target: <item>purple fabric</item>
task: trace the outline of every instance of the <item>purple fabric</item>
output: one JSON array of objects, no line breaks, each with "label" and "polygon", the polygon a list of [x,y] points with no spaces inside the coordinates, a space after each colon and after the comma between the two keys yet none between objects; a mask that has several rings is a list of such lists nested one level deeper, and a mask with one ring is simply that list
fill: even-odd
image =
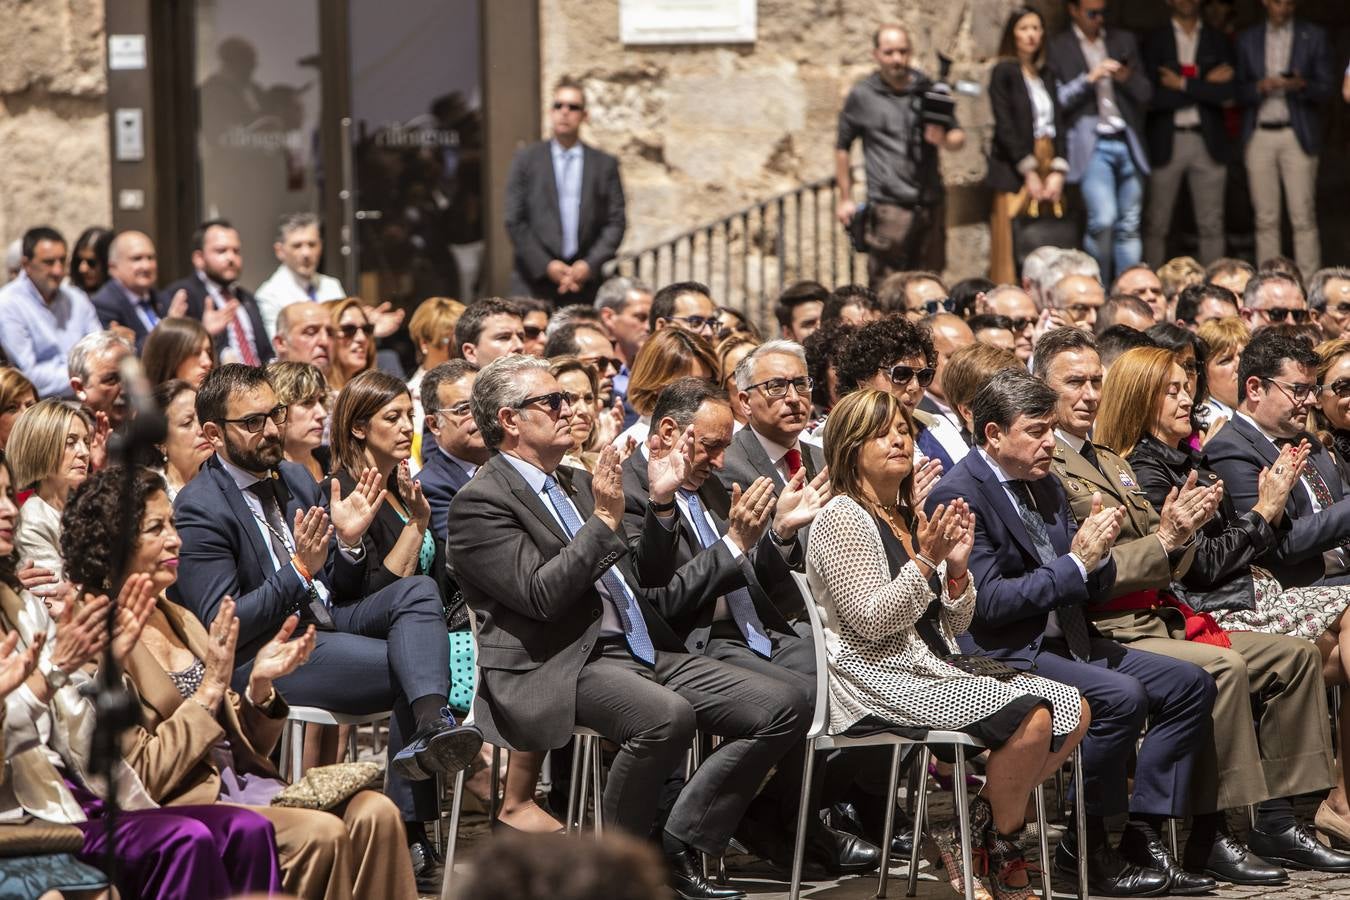
[{"label": "purple fabric", "polygon": [[[252,810],[220,804],[209,805],[172,807],[119,813],[116,828],[117,886],[124,897],[154,897],[160,900],[214,900],[244,893],[278,893],[282,883],[273,827],[267,819]],[[85,836],[84,847],[75,855],[82,861],[100,867],[106,854],[106,830],[102,821],[103,801],[67,777],[66,783],[90,821],[79,825]]]},{"label": "purple fabric", "polygon": [[218,798],[220,802],[254,806],[268,806],[271,801],[285,786],[282,781],[257,774],[237,772],[231,746],[227,740],[222,739],[211,749],[211,757],[218,769],[220,780],[220,793]]}]

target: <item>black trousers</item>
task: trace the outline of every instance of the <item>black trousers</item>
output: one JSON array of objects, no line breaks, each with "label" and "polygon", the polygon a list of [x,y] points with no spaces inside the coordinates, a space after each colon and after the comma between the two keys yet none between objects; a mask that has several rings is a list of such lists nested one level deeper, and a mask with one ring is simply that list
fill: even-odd
[{"label": "black trousers", "polygon": [[684,758],[696,729],[723,738],[723,743],[705,759],[677,797],[665,827],[670,834],[699,851],[720,855],[769,770],[794,746],[802,743],[812,713],[803,689],[702,656],[658,651],[653,668],[635,660],[623,641],[601,641],[578,677],[576,722],[619,744],[604,791],[604,818],[635,835],[647,836],[657,811],[662,785]]},{"label": "black trousers", "polygon": [[[337,632],[319,632],[311,658],[292,674],[276,681],[276,690],[292,705],[319,707],[334,712],[360,715],[391,710],[388,750],[390,760],[417,730],[409,702],[427,695],[449,696],[449,649],[441,601],[433,579],[413,575],[358,601],[331,609]],[[439,814],[434,781],[408,782],[389,765],[385,790],[407,821],[430,821]],[[246,685],[252,660],[238,667],[232,680],[237,691]]]}]

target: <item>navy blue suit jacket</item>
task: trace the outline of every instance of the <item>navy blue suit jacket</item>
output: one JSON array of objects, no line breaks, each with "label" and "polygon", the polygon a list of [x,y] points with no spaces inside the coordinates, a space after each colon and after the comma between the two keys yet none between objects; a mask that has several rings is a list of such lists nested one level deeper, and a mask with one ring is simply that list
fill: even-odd
[{"label": "navy blue suit jacket", "polygon": [[[1290,123],[1304,152],[1314,155],[1320,153],[1324,124],[1321,106],[1337,94],[1338,80],[1326,31],[1321,26],[1295,19],[1292,23],[1294,34],[1288,69],[1307,81],[1304,90],[1286,95],[1290,116]],[[1264,22],[1242,31],[1237,40],[1237,100],[1244,107],[1243,124],[1243,143],[1249,140],[1256,127],[1257,115],[1263,98],[1256,84],[1265,77],[1281,74],[1265,72],[1265,48],[1266,26]]]},{"label": "navy blue suit jacket", "polygon": [[434,536],[441,541],[446,541],[449,507],[457,492],[469,482],[471,476],[439,449],[432,434],[428,431],[423,437],[423,465],[416,476],[431,508],[431,526]]},{"label": "navy blue suit jacket", "polygon": [[[1271,551],[1254,562],[1271,570],[1283,587],[1306,586],[1323,578],[1325,571],[1322,553],[1350,537],[1350,502],[1344,501],[1344,490],[1336,464],[1321,443],[1312,435],[1304,435],[1313,449],[1307,465],[1315,466],[1336,502],[1315,514],[1307,490],[1297,484],[1286,502],[1284,519],[1276,529],[1278,541]],[[1258,499],[1260,470],[1274,463],[1278,455],[1275,446],[1249,422],[1235,415],[1204,448],[1204,457],[1209,468],[1219,475],[1238,515],[1242,515],[1252,509]]]},{"label": "navy blue suit jacket", "polygon": [[[237,315],[247,316],[252,329],[254,349],[261,364],[265,365],[273,359],[274,351],[268,337],[257,302],[251,292],[236,284],[234,288],[234,294],[239,303]],[[165,291],[170,297],[180,289],[186,291],[188,303],[186,316],[201,321],[209,293],[202,279],[194,272],[168,286]],[[217,355],[229,346],[228,340],[229,328],[215,337],[215,344]]]},{"label": "navy blue suit jacket", "polygon": [[1115,579],[1115,561],[1108,561],[1084,581],[1076,561],[1067,555],[1077,527],[1061,483],[1052,473],[1030,485],[1053,546],[1060,556],[1049,565],[1043,565],[1024,522],[997,477],[978,451],[974,450],[942,477],[926,502],[927,511],[958,498],[965,499],[976,516],[976,535],[969,566],[977,592],[976,611],[967,636],[960,638],[964,648],[995,656],[1033,658],[1039,653],[1049,612],[1062,606],[1089,606],[1097,599],[1105,600]]},{"label": "navy blue suit jacket", "polygon": [[[223,596],[233,597],[240,624],[236,666],[250,662],[259,648],[273,637],[288,615],[295,614],[308,621],[308,588],[292,565],[273,570],[270,555],[256,521],[240,490],[215,455],[204,464],[199,474],[180,491],[174,503],[174,520],[181,539],[179,579],[169,590],[170,599],[193,612],[206,625],[214,619]],[[285,493],[285,521],[292,524],[296,511],[327,505],[325,496],[304,467],[284,461],[279,465],[279,493]],[[330,551],[327,565],[315,577],[329,587],[334,605],[359,599],[366,563],[352,564],[342,554]]]},{"label": "navy blue suit jacket", "polygon": [[[90,297],[104,329],[115,323],[120,324],[132,330],[135,336],[135,350],[138,356],[142,351],[148,332],[121,285],[114,279],[110,279]],[[152,290],[151,299],[158,318],[167,316],[171,294]]]},{"label": "navy blue suit jacket", "polygon": [[1196,51],[1197,77],[1188,78],[1182,92],[1161,85],[1158,69],[1165,66],[1180,75],[1181,68],[1174,29],[1170,20],[1166,25],[1150,33],[1144,41],[1142,55],[1146,72],[1153,84],[1153,95],[1147,116],[1147,132],[1150,161],[1155,168],[1171,161],[1175,134],[1174,115],[1177,110],[1195,106],[1200,114],[1201,132],[1207,150],[1214,160],[1225,163],[1230,157],[1229,143],[1224,126],[1223,105],[1233,99],[1236,93],[1236,73],[1229,83],[1214,84],[1205,80],[1206,75],[1221,65],[1233,65],[1231,47],[1223,35],[1206,25],[1201,24]]}]

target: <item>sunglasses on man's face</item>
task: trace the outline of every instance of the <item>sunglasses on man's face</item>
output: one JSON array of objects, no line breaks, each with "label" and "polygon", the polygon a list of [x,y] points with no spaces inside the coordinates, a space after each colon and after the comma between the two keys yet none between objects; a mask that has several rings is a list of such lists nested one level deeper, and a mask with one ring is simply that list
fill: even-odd
[{"label": "sunglasses on man's face", "polygon": [[338,326],[338,332],[342,338],[349,341],[354,339],[358,332],[362,333],[368,338],[373,337],[375,330],[375,325],[368,323],[359,325],[351,323]]},{"label": "sunglasses on man's face", "polygon": [[527,341],[534,341],[539,339],[546,329],[538,326],[525,325],[523,328],[524,336]]},{"label": "sunglasses on man's face", "polygon": [[921,387],[925,388],[931,384],[935,376],[935,369],[930,367],[917,368],[905,365],[897,365],[882,369],[887,372],[893,385],[900,386],[908,385],[911,381],[916,379]]},{"label": "sunglasses on man's face", "polygon": [[521,410],[535,404],[542,404],[549,414],[555,418],[561,411],[564,403],[571,403],[570,395],[564,392],[557,391],[546,394],[528,397],[516,404],[515,408]]},{"label": "sunglasses on man's face", "polygon": [[562,101],[554,101],[551,108],[555,111],[567,110],[574,112],[580,112],[585,110],[584,105]]},{"label": "sunglasses on man's face", "polygon": [[1284,322],[1289,317],[1295,324],[1302,324],[1308,321],[1310,317],[1310,311],[1303,309],[1270,308],[1262,311],[1272,323],[1279,324]]}]

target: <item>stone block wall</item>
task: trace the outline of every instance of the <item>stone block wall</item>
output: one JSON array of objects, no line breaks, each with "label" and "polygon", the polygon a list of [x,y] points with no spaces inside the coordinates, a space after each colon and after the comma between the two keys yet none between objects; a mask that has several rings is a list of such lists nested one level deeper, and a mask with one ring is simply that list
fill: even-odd
[{"label": "stone block wall", "polygon": [[6,244],[37,224],[53,224],[72,242],[85,226],[110,224],[112,211],[109,184],[108,118],[105,106],[106,93],[104,15],[104,0],[0,0],[0,93],[0,241]]}]

